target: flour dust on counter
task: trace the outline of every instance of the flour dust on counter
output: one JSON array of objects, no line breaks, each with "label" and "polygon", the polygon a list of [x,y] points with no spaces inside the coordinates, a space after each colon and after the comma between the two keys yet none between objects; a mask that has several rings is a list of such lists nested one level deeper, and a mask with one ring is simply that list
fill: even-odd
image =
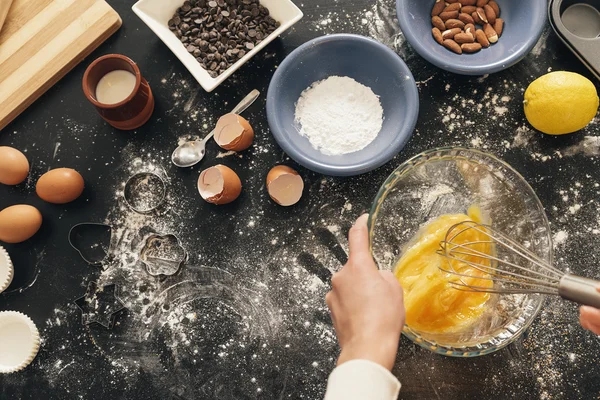
[{"label": "flour dust on counter", "polygon": [[[312,22],[309,28],[314,31],[324,34],[330,34],[349,31],[370,37],[398,52],[404,57],[412,54],[404,50],[404,37],[399,27],[396,15],[395,5],[394,1],[376,0],[371,7],[360,10],[346,10],[343,5],[338,5],[331,10],[321,14],[310,15]],[[338,4],[339,0],[333,1]]]},{"label": "flour dust on counter", "polygon": [[[269,398],[322,398],[328,374],[334,366],[337,343],[324,299],[331,276],[347,259],[346,234],[356,215],[342,188],[327,178],[314,182],[308,191],[324,193],[329,200],[326,204],[311,200],[303,213],[291,212],[298,220],[306,221],[305,228],[290,228],[289,218],[280,219],[273,212],[275,206],[267,197],[254,204],[252,214],[231,214],[228,242],[198,234],[211,226],[210,207],[197,198],[187,199],[181,182],[162,167],[162,157],[148,155],[154,152],[130,146],[124,150],[126,161],[116,172],[121,182],[114,190],[115,205],[104,222],[114,227],[110,253],[94,281],[101,285],[117,284],[119,297],[128,309],[118,316],[112,331],[96,325],[79,326],[80,314],[70,306],[57,309],[54,317],[47,319],[45,333],[52,341],[56,340],[53,333],[67,328],[78,333],[73,340],[79,343],[91,342],[108,362],[107,370],[114,379],[136,385],[148,375],[161,394],[185,398],[248,398],[252,393]],[[155,233],[177,235],[189,256],[176,275],[155,277],[148,274],[138,258],[147,236]],[[153,213],[137,214],[121,200],[126,177],[143,171],[159,174],[168,186],[167,201]],[[82,388],[70,372],[80,367],[69,349],[57,353],[43,369],[48,382],[75,392]],[[201,204],[207,219],[206,223],[190,218],[190,212],[196,209]],[[270,245],[262,246],[252,238],[270,237]],[[250,183],[248,190],[265,186],[261,179]]]}]

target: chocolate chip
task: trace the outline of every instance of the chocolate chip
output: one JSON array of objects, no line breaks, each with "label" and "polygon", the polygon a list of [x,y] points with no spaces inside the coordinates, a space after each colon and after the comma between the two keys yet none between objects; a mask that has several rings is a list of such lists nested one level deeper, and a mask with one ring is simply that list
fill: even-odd
[{"label": "chocolate chip", "polygon": [[239,59],[243,57],[277,28],[280,24],[271,17],[267,8],[261,5],[259,0],[192,0],[185,1],[168,22],[169,29],[179,38],[188,52],[192,54],[202,67],[207,70],[211,77],[216,77],[226,70]]}]

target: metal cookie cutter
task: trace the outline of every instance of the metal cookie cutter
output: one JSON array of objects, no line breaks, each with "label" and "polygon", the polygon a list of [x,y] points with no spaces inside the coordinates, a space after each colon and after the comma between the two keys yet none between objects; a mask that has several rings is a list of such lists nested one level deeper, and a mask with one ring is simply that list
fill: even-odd
[{"label": "metal cookie cutter", "polygon": [[162,235],[158,234],[154,234],[146,238],[144,246],[140,252],[140,260],[146,267],[147,272],[153,276],[158,276],[162,275],[169,276],[176,274],[187,257],[187,254],[178,237],[172,234]]},{"label": "metal cookie cutter", "polygon": [[127,181],[124,190],[124,199],[130,208],[139,213],[148,213],[155,210],[164,202],[166,195],[166,182],[158,175],[151,172],[139,172],[130,177]]},{"label": "metal cookie cutter", "polygon": [[114,325],[115,319],[115,315],[126,308],[123,302],[116,296],[116,285],[112,284],[101,287],[98,287],[96,282],[90,282],[87,287],[86,294],[78,299],[74,300],[74,304],[82,311],[82,324],[86,326],[96,322],[110,330]]},{"label": "metal cookie cutter", "polygon": [[89,222],[75,225],[70,229],[68,239],[70,244],[80,255],[84,261],[91,265],[98,266],[106,259],[110,251],[112,236],[112,227],[106,224]]}]

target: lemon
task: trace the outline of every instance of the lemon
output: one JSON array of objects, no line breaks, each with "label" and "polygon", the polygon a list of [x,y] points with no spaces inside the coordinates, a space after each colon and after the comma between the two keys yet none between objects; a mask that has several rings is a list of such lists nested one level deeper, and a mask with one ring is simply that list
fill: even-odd
[{"label": "lemon", "polygon": [[542,76],[531,83],[524,94],[524,109],[527,120],[536,129],[547,134],[556,135],[568,134],[579,130],[588,125],[596,115],[599,105],[599,98],[595,86],[590,80],[579,74],[565,71],[557,71]]}]

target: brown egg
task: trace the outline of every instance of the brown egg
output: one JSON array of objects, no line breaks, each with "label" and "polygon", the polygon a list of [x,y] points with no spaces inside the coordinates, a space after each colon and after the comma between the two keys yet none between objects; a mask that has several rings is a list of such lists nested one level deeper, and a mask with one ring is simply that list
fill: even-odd
[{"label": "brown egg", "polygon": [[304,188],[304,183],[302,178],[298,173],[298,172],[289,167],[283,165],[279,165],[274,167],[268,172],[266,185],[269,196],[278,204],[284,206],[291,206],[297,203],[301,198]]},{"label": "brown egg", "polygon": [[29,172],[29,162],[23,153],[18,150],[11,147],[1,146],[0,149],[0,183],[7,185],[17,185],[25,180]]},{"label": "brown egg", "polygon": [[222,148],[226,150],[239,151],[245,150],[251,146],[254,139],[254,132],[251,126],[247,120],[236,114],[231,113],[222,116],[218,121],[215,130],[215,142]]},{"label": "brown egg", "polygon": [[241,181],[236,173],[231,169],[223,165],[217,165],[204,170],[200,175],[198,181],[198,189],[201,196],[204,200],[210,203],[219,205],[231,203],[238,198],[241,193],[242,188]]},{"label": "brown egg", "polygon": [[84,181],[81,175],[75,170],[67,168],[59,168],[47,172],[39,178],[36,187],[36,192],[40,198],[50,203],[59,204],[64,204],[75,200],[81,195],[84,189]]},{"label": "brown egg", "polygon": [[33,236],[40,228],[42,223],[42,215],[35,207],[28,205],[15,205],[6,208],[0,212],[0,241],[7,243],[19,243],[27,240]]}]

